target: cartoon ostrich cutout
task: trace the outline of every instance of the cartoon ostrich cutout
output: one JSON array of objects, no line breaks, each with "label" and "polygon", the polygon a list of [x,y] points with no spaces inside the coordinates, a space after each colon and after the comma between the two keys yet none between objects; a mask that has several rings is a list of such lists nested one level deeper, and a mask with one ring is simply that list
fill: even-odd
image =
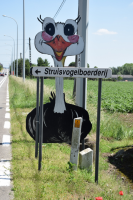
[{"label": "cartoon ostrich cutout", "polygon": [[[82,127],[81,132],[81,140],[85,138],[92,128],[92,124],[89,120],[89,116],[87,111],[81,107],[66,103],[65,100],[65,94],[63,94],[63,77],[56,77],[56,95],[51,92],[50,103],[43,104],[43,143],[60,143],[65,142],[69,144],[71,143],[73,123],[73,119],[78,117],[82,117],[83,119]],[[77,31],[77,25],[80,20],[80,16],[75,20],[68,19],[65,23],[61,23],[57,22],[56,24],[52,18],[46,17],[43,21],[40,15],[40,19],[38,19],[42,24],[42,31],[38,33],[35,37],[35,46],[38,51],[43,54],[47,54],[51,55],[54,61],[55,67],[64,67],[64,63],[67,56],[78,55],[83,51],[84,47],[84,42],[81,36],[75,35]],[[33,139],[35,139],[36,131],[36,107],[27,115],[26,122],[26,127],[27,131]]]}]

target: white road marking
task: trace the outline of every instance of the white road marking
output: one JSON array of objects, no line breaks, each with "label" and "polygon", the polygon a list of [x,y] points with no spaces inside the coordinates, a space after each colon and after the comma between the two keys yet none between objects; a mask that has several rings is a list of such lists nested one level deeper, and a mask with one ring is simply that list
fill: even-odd
[{"label": "white road marking", "polygon": [[9,103],[6,103],[6,106],[9,106]]},{"label": "white road marking", "polygon": [[[0,161],[0,187],[3,186],[10,186],[11,175],[10,170],[10,162],[8,160],[2,159]],[[2,146],[9,146],[10,144],[10,135],[3,135],[2,144]],[[9,100],[9,94],[7,90],[7,97],[6,101],[7,101],[6,105],[8,105],[8,107],[6,107],[6,111],[10,111],[9,107],[9,103],[8,104]],[[5,121],[4,124],[4,128],[9,129],[10,127],[10,123],[9,121]],[[6,76],[0,83],[0,88],[1,88],[6,79]],[[10,118],[10,113],[5,113],[5,118]]]},{"label": "white road marking", "polygon": [[10,122],[9,121],[5,121],[4,126],[5,127],[3,128],[10,129]]},{"label": "white road marking", "polygon": [[5,160],[1,160],[0,163],[0,186],[10,186],[10,162]]},{"label": "white road marking", "polygon": [[8,113],[10,111],[9,107],[7,107],[6,110]]},{"label": "white road marking", "polygon": [[11,119],[10,118],[10,113],[5,113],[5,118]]},{"label": "white road marking", "polygon": [[9,146],[10,144],[10,135],[3,135],[2,145],[5,146]]},{"label": "white road marking", "polygon": [[0,83],[0,88],[1,88],[6,79],[6,76],[5,79],[4,77]]}]

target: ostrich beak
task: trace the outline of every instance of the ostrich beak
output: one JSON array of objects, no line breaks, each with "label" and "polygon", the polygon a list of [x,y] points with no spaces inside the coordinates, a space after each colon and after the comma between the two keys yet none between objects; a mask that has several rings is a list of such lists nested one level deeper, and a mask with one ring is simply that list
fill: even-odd
[{"label": "ostrich beak", "polygon": [[67,48],[68,47],[73,43],[67,42],[65,41],[61,35],[58,35],[54,38],[55,39],[49,42],[46,42],[46,44],[50,46],[53,50],[56,58],[58,61],[61,61],[64,54]]}]

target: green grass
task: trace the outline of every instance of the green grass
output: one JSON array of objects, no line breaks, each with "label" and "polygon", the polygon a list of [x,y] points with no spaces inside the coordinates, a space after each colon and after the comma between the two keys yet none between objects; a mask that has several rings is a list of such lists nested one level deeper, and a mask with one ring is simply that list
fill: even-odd
[{"label": "green grass", "polygon": [[[101,107],[105,110],[107,110],[111,112],[116,112],[114,111],[121,112],[132,113],[133,111],[133,95],[132,82],[119,82],[103,81],[102,84]],[[88,81],[87,84],[87,101],[89,104],[93,104],[93,106],[97,106],[98,92],[98,81]],[[73,88],[74,80],[64,80],[64,92],[70,90],[70,94],[72,94]],[[55,80],[53,79],[44,79],[44,84],[51,86],[55,86]]]},{"label": "green grass", "polygon": [[[101,107],[105,110],[107,110],[111,112],[118,111],[116,112],[121,112],[132,113],[133,111],[133,95],[132,82],[119,82],[103,81],[102,84]],[[98,81],[88,81],[88,102],[96,105],[97,104],[98,90]]]},{"label": "green grass", "polygon": [[[84,170],[78,169],[76,172],[69,170],[70,148],[67,144],[43,144],[42,153],[42,170],[38,173],[38,159],[35,159],[35,143],[26,131],[26,116],[36,105],[36,92],[35,87],[36,85],[34,80],[24,83],[18,78],[14,78],[10,76],[9,89],[10,100],[11,118],[12,149],[12,159],[11,163],[13,175],[13,186],[12,191],[14,191],[14,200],[32,200],[36,199],[39,200],[43,199],[66,200],[70,199],[73,200],[82,199],[91,200],[98,196],[102,196],[105,200],[117,200],[121,199],[118,191],[123,190],[124,193],[123,200],[132,200],[133,196],[130,192],[128,184],[125,186],[123,182],[115,176],[108,173],[109,164],[102,155],[104,153],[110,153],[115,152],[118,147],[121,148],[127,145],[131,145],[133,141],[131,135],[131,129],[126,133],[127,129],[124,125],[119,123],[118,119],[112,114],[101,112],[101,135],[100,146],[99,169],[99,185],[95,184],[95,165],[93,165],[93,173],[91,174]],[[87,107],[93,127],[90,137],[94,135],[96,131],[96,118],[97,114],[96,110],[96,106],[91,103],[87,103]],[[53,79],[45,79],[44,82],[44,103],[49,101],[49,92],[55,90],[54,81]],[[64,80],[64,90],[66,94],[67,102],[73,102],[72,97],[73,84],[72,80]],[[106,137],[113,138],[112,140],[107,140]],[[92,84],[96,81],[88,82]],[[131,138],[127,137],[129,132],[129,134]]]}]

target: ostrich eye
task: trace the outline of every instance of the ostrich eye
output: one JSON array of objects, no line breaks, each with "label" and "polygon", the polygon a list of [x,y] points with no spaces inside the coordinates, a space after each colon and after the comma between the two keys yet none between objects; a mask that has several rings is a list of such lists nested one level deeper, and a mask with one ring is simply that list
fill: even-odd
[{"label": "ostrich eye", "polygon": [[51,36],[53,36],[55,32],[55,28],[53,24],[51,23],[50,23],[46,25],[45,29],[46,33],[47,33]]},{"label": "ostrich eye", "polygon": [[72,24],[66,24],[64,28],[64,34],[67,36],[74,35],[74,28]]}]

